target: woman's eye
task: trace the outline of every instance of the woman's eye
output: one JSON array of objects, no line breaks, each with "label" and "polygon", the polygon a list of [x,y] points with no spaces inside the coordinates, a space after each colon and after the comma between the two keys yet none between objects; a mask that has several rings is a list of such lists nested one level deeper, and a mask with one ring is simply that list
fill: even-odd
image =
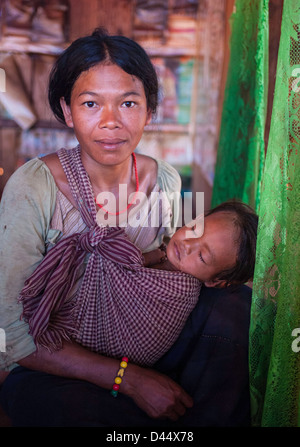
[{"label": "woman's eye", "polygon": [[133,101],[125,101],[123,104],[124,107],[126,108],[130,108],[134,106],[135,104],[135,102]]},{"label": "woman's eye", "polygon": [[87,101],[84,103],[87,108],[93,108],[95,106],[95,102],[93,101]]}]

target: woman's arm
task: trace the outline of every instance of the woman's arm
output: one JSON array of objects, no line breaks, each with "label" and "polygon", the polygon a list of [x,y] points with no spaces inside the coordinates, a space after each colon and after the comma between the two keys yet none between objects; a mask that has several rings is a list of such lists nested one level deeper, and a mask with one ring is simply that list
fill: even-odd
[{"label": "woman's arm", "polygon": [[[51,353],[47,349],[41,348],[18,362],[20,365],[30,369],[42,371],[50,374],[83,380],[90,382],[108,390],[112,388],[116,374],[119,368],[119,361],[89,351],[77,344],[73,343],[65,342],[62,349]],[[120,391],[133,399],[137,406],[146,412],[147,415],[153,418],[167,418],[173,420],[177,420],[179,416],[183,415],[188,407],[191,407],[193,403],[191,398],[182,388],[169,378],[153,370],[140,367],[129,362],[122,383],[120,387]]]},{"label": "woman's arm", "polygon": [[6,347],[5,352],[0,352],[0,370],[10,370],[19,358],[24,357],[35,351],[35,347],[32,337],[28,334],[29,330],[28,324],[21,318],[22,306],[18,300],[19,295],[25,281],[32,273],[44,257],[46,250],[46,244],[52,242],[59,234],[59,230],[50,230],[50,220],[55,208],[56,187],[51,175],[45,165],[40,160],[31,160],[16,171],[9,179],[3,193],[0,205],[0,326],[5,332],[6,340]]}]

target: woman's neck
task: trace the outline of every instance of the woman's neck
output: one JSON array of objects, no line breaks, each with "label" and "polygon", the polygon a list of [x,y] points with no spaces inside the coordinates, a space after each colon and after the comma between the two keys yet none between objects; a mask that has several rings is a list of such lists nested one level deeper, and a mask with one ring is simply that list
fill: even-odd
[{"label": "woman's neck", "polygon": [[118,196],[119,186],[121,184],[126,184],[130,193],[135,187],[135,175],[133,167],[132,157],[130,157],[121,164],[115,165],[100,165],[100,164],[88,159],[83,154],[82,158],[82,162],[89,176],[94,191],[95,197],[99,192],[108,191],[115,193]]}]

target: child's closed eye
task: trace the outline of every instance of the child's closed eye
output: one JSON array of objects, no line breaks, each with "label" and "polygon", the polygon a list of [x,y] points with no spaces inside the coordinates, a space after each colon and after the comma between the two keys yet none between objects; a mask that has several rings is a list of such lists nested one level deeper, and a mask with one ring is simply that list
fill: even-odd
[{"label": "child's closed eye", "polygon": [[200,258],[203,263],[205,263],[205,261],[202,256],[201,252],[200,251],[199,256]]}]

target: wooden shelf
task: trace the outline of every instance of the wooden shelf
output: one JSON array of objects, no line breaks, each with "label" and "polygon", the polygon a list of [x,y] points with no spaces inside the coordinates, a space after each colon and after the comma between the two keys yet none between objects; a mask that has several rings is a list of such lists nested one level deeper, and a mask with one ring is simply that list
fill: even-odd
[{"label": "wooden shelf", "polygon": [[159,46],[155,45],[151,46],[148,45],[143,43],[144,42],[139,42],[143,47],[147,53],[150,57],[183,57],[181,56],[188,57],[195,57],[195,47],[177,47],[163,46],[165,45]]},{"label": "wooden shelf", "polygon": [[[0,41],[0,52],[25,53],[41,54],[57,56],[66,48],[70,45],[70,42],[66,42],[62,44],[55,44],[44,42],[34,42],[30,41],[26,38],[20,37],[3,37]],[[182,56],[191,57],[195,57],[196,53],[195,46],[178,46],[161,45],[156,42],[142,41],[137,41],[146,51],[150,57],[178,57]]]},{"label": "wooden shelf", "polygon": [[161,122],[163,123],[152,123],[146,126],[145,128],[145,132],[159,132],[178,133],[189,133],[190,131],[190,126],[188,123],[187,125],[172,123],[165,123]]},{"label": "wooden shelf", "polygon": [[[58,130],[63,130],[72,132],[72,129],[69,128],[61,123],[60,123],[54,118],[53,117],[53,121],[40,120],[36,121],[36,123],[29,129],[35,129],[40,128]],[[20,128],[20,131],[21,130],[20,126],[13,120],[11,119],[1,118],[0,116],[0,128]]]},{"label": "wooden shelf", "polygon": [[4,38],[0,39],[0,52],[17,53],[31,53],[57,56],[69,45],[68,43],[57,45],[59,44],[54,44],[43,42],[31,42],[26,38],[14,37],[10,38],[9,36]]}]

